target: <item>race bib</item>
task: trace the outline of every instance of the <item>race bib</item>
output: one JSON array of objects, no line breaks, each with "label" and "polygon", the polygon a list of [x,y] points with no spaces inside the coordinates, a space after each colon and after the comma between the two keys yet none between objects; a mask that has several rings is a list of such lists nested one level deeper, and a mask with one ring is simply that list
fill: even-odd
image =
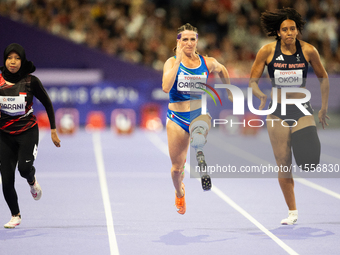
[{"label": "race bib", "polygon": [[0,100],[1,112],[2,112],[8,115],[14,116],[21,115],[25,114],[25,107],[26,103],[25,100],[25,96],[0,96]]},{"label": "race bib", "polygon": [[301,69],[293,70],[280,70],[276,69],[274,73],[275,84],[278,88],[285,87],[300,87],[303,83],[303,72]]},{"label": "race bib", "polygon": [[206,86],[205,86],[207,79],[207,75],[178,75],[177,90],[180,94],[204,94],[205,92]]}]

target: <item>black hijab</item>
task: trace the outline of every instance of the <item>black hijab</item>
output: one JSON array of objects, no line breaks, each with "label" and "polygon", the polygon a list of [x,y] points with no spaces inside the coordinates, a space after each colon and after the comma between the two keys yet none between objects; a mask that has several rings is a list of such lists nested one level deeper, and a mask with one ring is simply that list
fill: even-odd
[{"label": "black hijab", "polygon": [[[4,66],[1,66],[0,69],[2,73],[3,78],[7,81],[12,82],[10,83],[15,83],[19,81],[29,74],[34,72],[36,68],[35,67],[31,61],[27,61],[24,48],[20,45],[15,43],[13,43],[8,46],[7,47],[4,52],[4,57],[3,62]],[[21,60],[21,66],[17,73],[11,73],[6,67],[5,63],[8,56],[11,52],[15,52],[20,56]]]}]

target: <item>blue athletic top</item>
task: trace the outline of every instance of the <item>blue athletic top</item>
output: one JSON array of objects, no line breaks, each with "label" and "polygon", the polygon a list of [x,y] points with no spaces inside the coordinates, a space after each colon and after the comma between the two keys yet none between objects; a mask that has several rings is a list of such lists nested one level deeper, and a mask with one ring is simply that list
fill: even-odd
[{"label": "blue athletic top", "polygon": [[273,87],[281,88],[286,87],[305,87],[308,69],[308,63],[304,57],[299,40],[296,39],[296,52],[292,55],[286,55],[282,53],[281,48],[281,42],[279,39],[277,42],[274,55],[272,61],[268,65],[268,71]]},{"label": "blue athletic top", "polygon": [[170,103],[185,101],[192,100],[196,100],[201,99],[201,95],[204,90],[200,90],[200,83],[206,83],[209,75],[209,71],[203,56],[199,55],[200,61],[201,63],[199,67],[195,68],[188,68],[184,66],[181,61],[179,68],[177,72],[176,79],[169,93]]}]

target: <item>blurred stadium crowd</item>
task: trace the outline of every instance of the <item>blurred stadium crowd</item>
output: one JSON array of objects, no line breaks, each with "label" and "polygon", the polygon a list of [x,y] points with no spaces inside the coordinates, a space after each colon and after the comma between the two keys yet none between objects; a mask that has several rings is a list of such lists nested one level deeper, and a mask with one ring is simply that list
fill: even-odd
[{"label": "blurred stadium crowd", "polygon": [[101,50],[111,55],[117,56],[123,60],[152,67],[157,70],[162,70],[164,62],[174,54],[172,50],[176,44],[176,38],[177,28],[188,22],[197,27],[199,32],[199,39],[198,50],[200,54],[214,57],[227,67],[232,77],[248,77],[255,56],[260,47],[275,39],[266,37],[260,26],[260,18],[261,12],[286,7],[293,7],[300,13],[307,22],[304,28],[301,38],[312,44],[318,49],[324,64],[329,74],[340,73],[340,49],[339,45],[340,33],[340,1],[336,0],[0,0],[0,14],[13,20],[34,26],[77,43]]}]

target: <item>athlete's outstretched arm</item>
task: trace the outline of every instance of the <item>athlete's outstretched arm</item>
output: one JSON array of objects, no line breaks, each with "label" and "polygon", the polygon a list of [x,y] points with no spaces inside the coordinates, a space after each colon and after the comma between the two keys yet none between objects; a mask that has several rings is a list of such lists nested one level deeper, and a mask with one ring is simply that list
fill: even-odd
[{"label": "athlete's outstretched arm", "polygon": [[321,94],[322,104],[321,108],[318,114],[319,121],[324,129],[326,125],[327,127],[328,125],[326,119],[330,119],[327,115],[328,106],[329,90],[329,82],[328,75],[326,71],[321,62],[319,53],[318,52],[314,46],[310,45],[308,52],[308,57],[309,55],[310,62],[316,75],[319,79],[320,83]]},{"label": "athlete's outstretched arm", "polygon": [[265,106],[267,98],[267,94],[266,96],[260,89],[258,85],[259,80],[263,73],[264,68],[266,63],[266,59],[267,59],[270,53],[270,48],[265,45],[259,50],[257,54],[254,62],[251,69],[250,79],[249,83],[249,87],[251,87],[254,95],[261,100],[261,103],[258,110],[262,110]]}]

